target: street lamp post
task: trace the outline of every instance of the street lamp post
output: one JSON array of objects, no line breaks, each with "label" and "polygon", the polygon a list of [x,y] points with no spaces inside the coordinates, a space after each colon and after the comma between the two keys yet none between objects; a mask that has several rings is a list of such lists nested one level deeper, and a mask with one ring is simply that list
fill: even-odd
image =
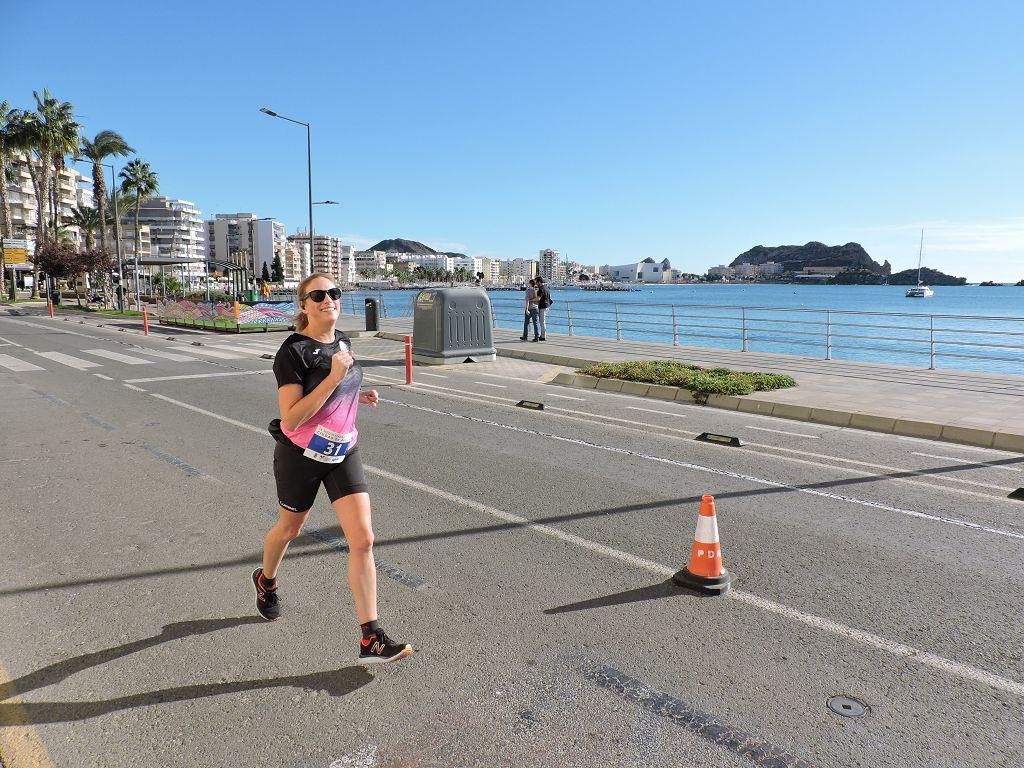
[{"label": "street lamp post", "polygon": [[312,192],[311,169],[311,137],[310,124],[281,115],[267,108],[263,107],[259,111],[269,116],[279,118],[294,123],[305,126],[307,131],[307,164],[308,186],[308,206],[309,226],[310,248],[310,264],[309,262],[310,273],[312,273],[312,262],[313,240],[314,231],[313,226],[313,209]]}]

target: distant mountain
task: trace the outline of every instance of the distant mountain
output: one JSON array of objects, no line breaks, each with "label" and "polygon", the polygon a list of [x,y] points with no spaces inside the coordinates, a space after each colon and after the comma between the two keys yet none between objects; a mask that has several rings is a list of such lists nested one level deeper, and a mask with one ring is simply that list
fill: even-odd
[{"label": "distant mountain", "polygon": [[436,255],[438,252],[426,245],[417,241],[414,241],[398,238],[383,240],[365,250],[374,251],[386,251],[404,253],[411,253],[425,255]]},{"label": "distant mountain", "polygon": [[381,251],[401,253],[409,253],[423,255],[444,255],[459,258],[465,258],[465,254],[454,252],[439,252],[420,242],[399,238],[385,239],[365,250],[371,251]]},{"label": "distant mountain", "polygon": [[851,242],[840,246],[828,246],[820,242],[812,241],[804,245],[786,245],[774,247],[757,246],[740,255],[733,260],[730,266],[735,267],[742,264],[760,265],[769,262],[781,263],[785,272],[800,272],[806,267],[845,267],[850,270],[864,271],[881,275],[889,274],[891,267],[888,261],[880,265],[872,259],[860,244]]},{"label": "distant mountain", "polygon": [[[958,277],[946,274],[940,271],[928,268],[921,268],[921,282],[926,285],[933,286],[939,285],[952,286],[965,285],[967,281],[965,277]],[[889,275],[889,285],[918,285],[918,271],[915,267]]]}]

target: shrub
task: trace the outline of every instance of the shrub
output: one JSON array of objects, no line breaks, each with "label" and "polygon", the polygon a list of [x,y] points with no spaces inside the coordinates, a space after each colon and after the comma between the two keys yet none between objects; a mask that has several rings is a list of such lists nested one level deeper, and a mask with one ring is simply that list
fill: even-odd
[{"label": "shrub", "polygon": [[766,391],[796,386],[796,381],[788,375],[758,372],[734,371],[724,368],[705,369],[698,366],[675,361],[653,360],[654,361],[600,362],[578,370],[577,373],[603,378],[614,378],[645,383],[681,387],[702,396],[711,394],[726,395],[746,395],[756,391]]}]

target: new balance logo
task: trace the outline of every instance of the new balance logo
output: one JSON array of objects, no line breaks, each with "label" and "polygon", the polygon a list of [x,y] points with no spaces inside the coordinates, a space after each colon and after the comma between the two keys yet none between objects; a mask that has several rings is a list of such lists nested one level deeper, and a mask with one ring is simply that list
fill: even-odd
[{"label": "new balance logo", "polygon": [[370,653],[378,655],[384,653],[385,647],[383,643],[379,641],[372,642],[370,649]]}]

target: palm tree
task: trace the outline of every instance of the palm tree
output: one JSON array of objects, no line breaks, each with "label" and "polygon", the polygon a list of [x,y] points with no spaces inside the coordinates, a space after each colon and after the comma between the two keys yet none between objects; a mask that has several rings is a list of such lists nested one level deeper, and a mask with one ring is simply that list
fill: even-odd
[{"label": "palm tree", "polygon": [[95,208],[84,206],[79,206],[72,210],[71,220],[72,224],[80,230],[84,239],[85,250],[92,251],[94,241],[93,236],[94,232],[100,228],[101,224],[99,211]]},{"label": "palm tree", "polygon": [[105,130],[98,133],[92,141],[82,136],[80,149],[81,155],[94,163],[92,172],[94,199],[97,203],[100,222],[100,244],[101,250],[106,250],[107,208],[106,203],[107,194],[103,169],[100,163],[108,157],[119,156],[126,156],[134,151],[118,133],[109,130]]},{"label": "palm tree", "polygon": [[138,260],[141,247],[141,240],[139,220],[141,202],[145,198],[154,194],[159,190],[158,174],[154,172],[148,163],[135,158],[118,175],[122,179],[121,192],[134,195],[135,261],[135,277],[137,282],[139,278]]},{"label": "palm tree", "polygon": [[52,225],[55,233],[60,226],[60,173],[65,167],[65,156],[78,153],[80,127],[75,118],[72,104],[60,101],[52,96],[48,90],[44,88],[42,96],[37,92],[33,92],[39,117],[39,137],[41,141],[38,148],[45,174],[52,165],[53,172],[51,202]]},{"label": "palm tree", "polygon": [[31,179],[36,199],[36,232],[33,256],[33,283],[31,298],[38,298],[38,269],[39,253],[46,240],[46,221],[45,217],[48,183],[48,163],[42,162],[40,148],[42,144],[40,121],[37,113],[14,109],[8,116],[8,123],[5,143],[9,150],[23,157]]}]

